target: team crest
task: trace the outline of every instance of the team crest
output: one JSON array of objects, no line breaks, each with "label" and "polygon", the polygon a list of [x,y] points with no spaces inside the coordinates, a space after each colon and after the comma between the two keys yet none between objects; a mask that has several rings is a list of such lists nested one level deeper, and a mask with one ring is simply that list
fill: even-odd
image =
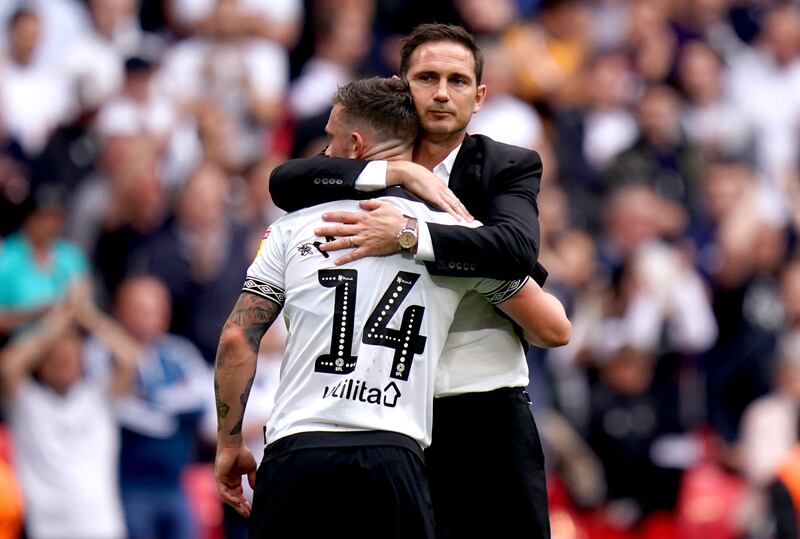
[{"label": "team crest", "polygon": [[256,258],[259,255],[265,244],[265,243],[269,236],[271,232],[271,227],[267,227],[265,232],[259,245],[259,247],[256,254]]}]

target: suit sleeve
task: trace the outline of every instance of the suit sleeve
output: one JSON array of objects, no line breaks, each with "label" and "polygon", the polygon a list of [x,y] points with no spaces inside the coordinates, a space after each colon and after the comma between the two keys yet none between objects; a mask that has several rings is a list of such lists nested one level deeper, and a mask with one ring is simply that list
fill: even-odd
[{"label": "suit sleeve", "polygon": [[484,226],[477,228],[470,228],[428,223],[436,260],[426,264],[432,274],[465,277],[486,277],[505,280],[515,279],[522,275],[532,275],[537,282],[543,283],[547,273],[537,261],[540,237],[537,200],[542,170],[541,160],[535,152],[526,152],[525,157],[500,170],[490,182],[491,188],[487,196],[492,197],[485,215],[481,216]]},{"label": "suit sleeve", "polygon": [[335,200],[364,198],[365,194],[355,189],[355,182],[368,162],[348,159],[330,158],[323,156],[313,156],[315,157],[290,160],[276,167],[270,175],[269,186],[271,196],[275,205],[288,212]]}]

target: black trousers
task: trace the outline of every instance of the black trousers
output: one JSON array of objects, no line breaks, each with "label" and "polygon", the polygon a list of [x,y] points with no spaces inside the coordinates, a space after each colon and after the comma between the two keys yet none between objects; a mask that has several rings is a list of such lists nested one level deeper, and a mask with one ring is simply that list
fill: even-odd
[{"label": "black trousers", "polygon": [[250,539],[321,538],[364,539],[434,539],[434,531],[431,501],[421,456],[405,447],[393,446],[353,446],[349,447],[325,447],[298,449],[272,456],[268,449],[258,471],[249,534]]},{"label": "black trousers", "polygon": [[489,392],[467,394],[434,399],[432,445],[424,452],[433,502],[437,539],[448,539],[517,537],[529,539],[550,539],[550,532],[543,452],[537,429],[529,408],[529,398],[523,388],[505,388]]}]

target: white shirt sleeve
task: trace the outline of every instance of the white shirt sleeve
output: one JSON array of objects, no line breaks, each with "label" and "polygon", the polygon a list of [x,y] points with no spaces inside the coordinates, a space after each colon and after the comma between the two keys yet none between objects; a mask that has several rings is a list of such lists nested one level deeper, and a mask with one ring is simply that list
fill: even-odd
[{"label": "white shirt sleeve", "polygon": [[386,188],[387,162],[383,160],[369,162],[356,179],[355,186],[356,190],[368,192]]},{"label": "white shirt sleeve", "polygon": [[418,219],[418,240],[417,251],[415,255],[415,260],[420,261],[435,261],[435,255],[430,234],[430,231],[427,222]]},{"label": "white shirt sleeve", "polygon": [[274,302],[282,307],[285,300],[285,255],[279,221],[267,228],[255,259],[249,268],[242,290],[252,293]]}]

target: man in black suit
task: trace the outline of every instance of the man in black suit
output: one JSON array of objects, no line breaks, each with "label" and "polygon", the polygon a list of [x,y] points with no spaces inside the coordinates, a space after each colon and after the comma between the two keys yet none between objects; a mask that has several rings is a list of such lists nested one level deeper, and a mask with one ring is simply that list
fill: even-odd
[{"label": "man in black suit", "polygon": [[[460,27],[427,23],[416,28],[403,42],[400,75],[408,80],[424,131],[413,152],[414,162],[362,162],[318,157],[287,162],[274,170],[269,184],[274,202],[287,211],[341,198],[369,198],[369,191],[398,184],[456,215],[470,216],[458,199],[485,225],[476,229],[416,222],[388,205],[365,199],[361,204],[364,213],[336,212],[323,217],[332,224],[315,231],[321,237],[339,237],[323,245],[326,252],[356,246],[336,263],[403,250],[427,264],[432,274],[513,278],[527,272],[543,282],[546,273],[537,263],[539,239],[537,196],[543,166],[536,152],[495,142],[486,136],[466,136],[466,126],[485,98],[486,87],[480,84],[483,59],[472,37]],[[524,388],[529,380],[524,350],[513,326],[481,299],[467,297],[460,306],[437,372],[433,441],[426,458],[439,537],[505,537],[515,533],[537,538],[550,536],[542,448]]]}]

